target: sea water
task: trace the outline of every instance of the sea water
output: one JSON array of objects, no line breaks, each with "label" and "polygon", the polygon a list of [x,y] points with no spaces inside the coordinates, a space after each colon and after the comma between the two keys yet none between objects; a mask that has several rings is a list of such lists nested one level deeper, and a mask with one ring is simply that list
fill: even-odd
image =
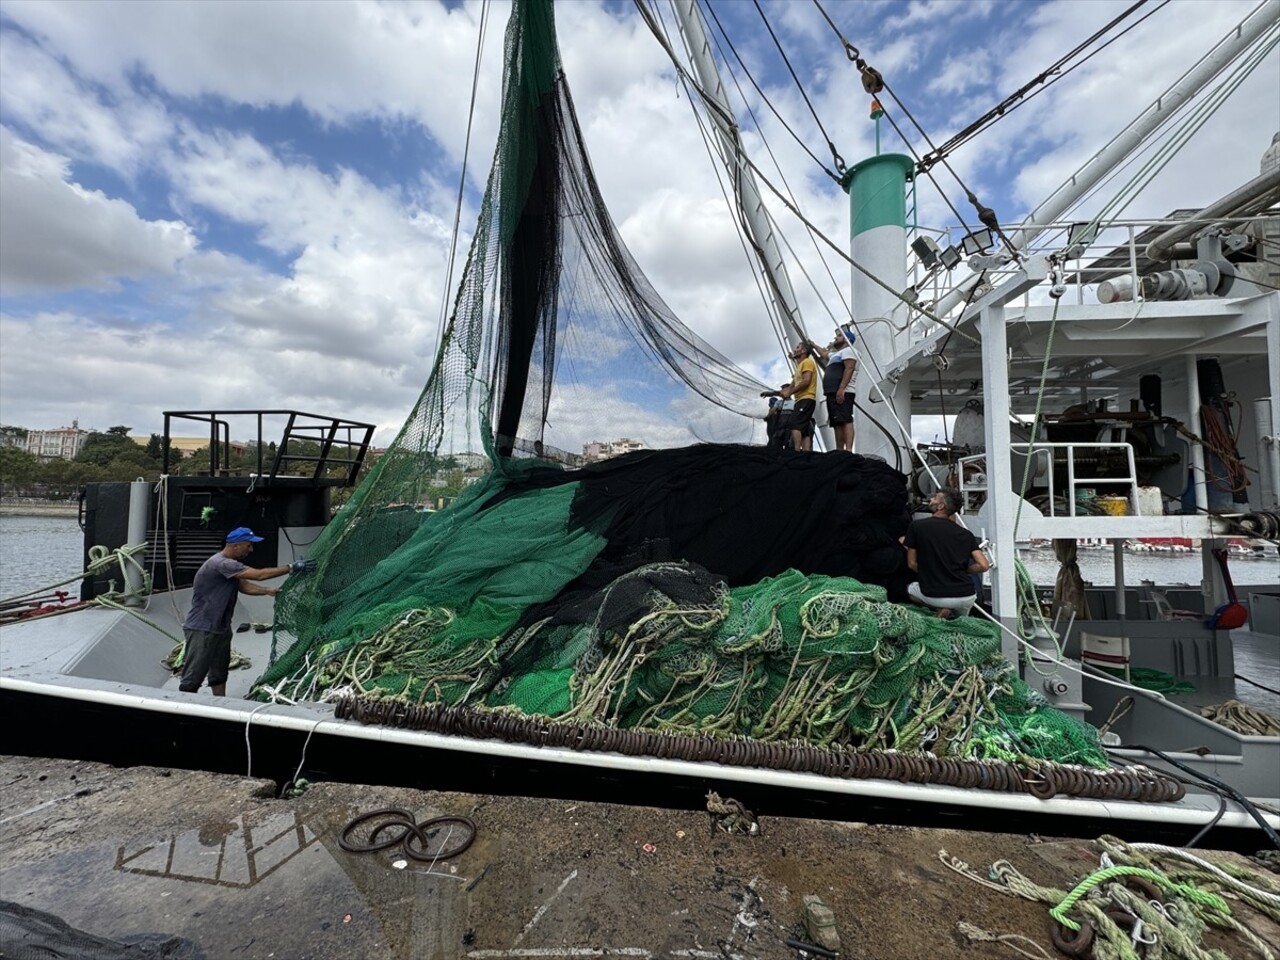
[{"label": "sea water", "polygon": [[[1184,585],[1198,589],[1204,576],[1203,562],[1199,549],[1191,553],[1124,553],[1124,579],[1127,586],[1136,587],[1145,579],[1160,585]],[[1230,558],[1228,562],[1232,580],[1237,585],[1275,585],[1280,582],[1280,559],[1272,546],[1262,560]],[[1077,558],[1083,580],[1096,586],[1110,586],[1115,584],[1115,568],[1113,548],[1108,544],[1101,549],[1079,549]],[[1019,550],[1019,557],[1037,584],[1053,584],[1060,566],[1052,549]]]},{"label": "sea water", "polygon": [[[75,517],[0,516],[0,599],[43,588],[78,575],[84,569],[83,534]],[[79,598],[79,583],[74,582],[60,588]]]}]

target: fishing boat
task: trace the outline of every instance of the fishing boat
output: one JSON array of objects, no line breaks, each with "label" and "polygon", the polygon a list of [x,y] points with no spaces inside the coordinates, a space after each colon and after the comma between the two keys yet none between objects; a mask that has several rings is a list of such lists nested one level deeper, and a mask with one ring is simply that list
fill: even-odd
[{"label": "fishing boat", "polygon": [[[1278,674],[1271,591],[1232,588],[1227,540],[1280,536],[1280,269],[1265,248],[1280,249],[1280,146],[1273,146],[1256,181],[1168,220],[1066,219],[1079,200],[1134,153],[1185,120],[1180,108],[1265,56],[1280,38],[1280,0],[1266,1],[1019,225],[1003,225],[975,200],[975,222],[931,234],[908,223],[911,190],[940,157],[878,152],[839,173],[851,207],[852,312],[846,337],[862,368],[854,389],[858,454],[775,452],[756,445],[765,385],[735,366],[677,319],[626,252],[595,185],[555,45],[551,3],[517,0],[511,18],[502,131],[475,238],[433,374],[399,436],[330,524],[329,493],[355,482],[373,435],[371,425],[292,411],[176,411],[165,418],[206,423],[213,455],[208,476],[90,487],[83,511],[89,572],[79,603],[18,618],[0,628],[0,699],[12,748],[97,759],[237,769],[246,764],[351,779],[396,778],[505,792],[615,791],[642,800],[721,789],[860,817],[869,810],[1008,819],[1050,830],[1242,834],[1246,845],[1279,828],[1280,734],[1225,725],[1214,704],[1251,698]],[[167,666],[199,564],[236,525],[264,535],[258,559],[318,559],[317,573],[290,581],[278,599],[242,597],[234,648],[255,666],[232,674],[225,699],[181,693]],[[956,485],[968,506],[960,521],[993,546],[987,615],[949,626],[901,604],[909,487]],[[650,22],[709,123],[786,341],[807,338],[776,234],[694,3],[673,3],[687,58]],[[689,417],[691,433],[720,443],[631,452],[587,463],[554,447],[558,419],[605,410]],[[1125,543],[1188,537],[1204,545],[1204,589],[1178,593],[1125,583]],[[239,476],[215,455],[235,432],[271,416],[288,418],[274,458]],[[482,448],[491,469],[444,509],[420,511],[441,458]],[[1019,542],[1052,542],[1063,568],[1048,614],[1015,559]],[[1114,553],[1115,588],[1086,590],[1074,558],[1081,542]],[[910,438],[911,415],[956,415],[956,444],[927,452]],[[818,504],[842,533],[817,550],[785,540]],[[864,90],[887,97],[881,75],[851,48]],[[1166,690],[1140,685],[1141,670],[1169,675]]]}]

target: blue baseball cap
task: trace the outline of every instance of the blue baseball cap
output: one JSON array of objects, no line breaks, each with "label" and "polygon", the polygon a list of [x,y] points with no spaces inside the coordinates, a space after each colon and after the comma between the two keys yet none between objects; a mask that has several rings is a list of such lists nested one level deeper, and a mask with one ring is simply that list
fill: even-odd
[{"label": "blue baseball cap", "polygon": [[253,531],[247,527],[238,527],[227,534],[225,542],[229,544],[234,543],[249,542],[253,543],[262,542],[264,538],[255,535]]}]

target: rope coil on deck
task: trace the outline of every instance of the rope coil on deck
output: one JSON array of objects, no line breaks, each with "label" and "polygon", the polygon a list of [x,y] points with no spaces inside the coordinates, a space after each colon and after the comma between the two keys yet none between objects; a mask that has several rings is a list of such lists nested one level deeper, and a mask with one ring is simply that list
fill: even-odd
[{"label": "rope coil on deck", "polygon": [[884,779],[1005,792],[1027,793],[1044,800],[1060,795],[1093,799],[1174,802],[1185,796],[1185,787],[1178,781],[1150,769],[1136,766],[1104,771],[1032,760],[1024,767],[996,760],[966,760],[938,757],[931,753],[915,754],[791,743],[686,736],[585,724],[553,722],[545,719],[434,704],[414,705],[388,698],[347,697],[336,700],[335,715],[338,719],[458,736],[586,751],[605,751],[631,755],[810,773],[845,779]]}]

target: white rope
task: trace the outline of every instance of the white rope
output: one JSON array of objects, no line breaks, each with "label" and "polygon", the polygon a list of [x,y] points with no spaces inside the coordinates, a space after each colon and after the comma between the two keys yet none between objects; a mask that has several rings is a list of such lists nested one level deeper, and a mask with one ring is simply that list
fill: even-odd
[{"label": "white rope", "polygon": [[[1160,700],[1167,700],[1165,696],[1157,691],[1149,690],[1105,675],[1086,664],[1079,668],[1069,659],[1065,657],[1058,661],[1058,665],[1072,672],[1127,690],[1136,690]],[[985,617],[1018,642],[1031,651],[1043,654],[1043,652],[1006,626],[1002,621],[975,604],[972,610]]]},{"label": "white rope", "polygon": [[[164,540],[164,559],[166,576],[167,592],[176,621],[180,624],[183,622],[184,616],[176,601],[170,543],[168,495],[169,474],[162,474],[153,491],[157,494],[156,516],[157,535]],[[153,557],[158,551],[153,550]]]},{"label": "white rope", "polygon": [[938,859],[943,865],[957,873],[978,884],[1006,895],[1015,896],[1017,895],[1006,885],[996,883],[980,875],[966,862],[950,854],[944,848],[939,850]]},{"label": "white rope", "polygon": [[285,785],[285,790],[290,786],[296,786],[304,765],[307,749],[312,736],[316,730],[327,718],[321,717],[315,721],[308,734],[304,742],[298,766],[292,778],[289,783]]},{"label": "white rope", "polygon": [[[1053,960],[1053,956],[1042,946],[1035,941],[1020,934],[996,934],[962,920],[957,923],[957,930],[968,939],[974,942],[999,942],[1022,955],[1033,960]],[[1016,941],[1021,941],[1028,945],[1029,949],[1019,946]]]},{"label": "white rope", "polygon": [[1129,849],[1141,852],[1154,852],[1188,862],[1200,867],[1211,873],[1226,885],[1238,891],[1245,892],[1280,909],[1280,895],[1252,885],[1230,875],[1212,863],[1201,858],[1184,849],[1152,843],[1132,843],[1127,845]]},{"label": "white rope", "polygon": [[250,726],[255,715],[260,711],[274,705],[268,702],[260,705],[252,710],[246,719],[245,734],[245,739],[247,759],[246,778],[252,778],[252,756],[250,740]]}]

